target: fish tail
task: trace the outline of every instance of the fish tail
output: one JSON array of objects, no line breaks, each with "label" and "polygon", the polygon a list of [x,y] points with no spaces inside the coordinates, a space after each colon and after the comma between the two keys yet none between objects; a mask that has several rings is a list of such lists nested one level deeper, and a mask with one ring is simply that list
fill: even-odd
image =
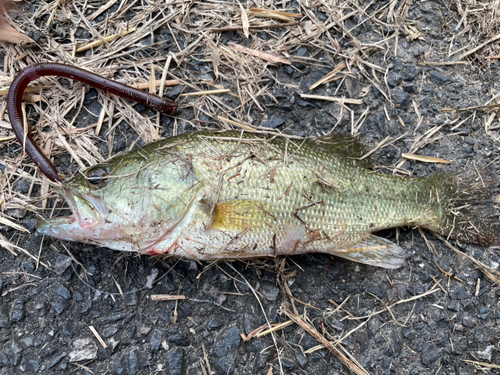
[{"label": "fish tail", "polygon": [[441,224],[435,229],[432,225],[427,227],[451,238],[466,242],[483,246],[500,246],[500,187],[499,176],[495,167],[492,165],[482,170],[472,169],[454,176],[440,174],[429,177],[435,185],[442,196],[440,204],[442,209]]}]

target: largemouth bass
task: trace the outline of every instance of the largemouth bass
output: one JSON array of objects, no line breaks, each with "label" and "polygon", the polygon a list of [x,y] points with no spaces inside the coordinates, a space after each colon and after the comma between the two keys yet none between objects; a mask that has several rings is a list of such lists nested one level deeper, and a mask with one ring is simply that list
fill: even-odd
[{"label": "largemouth bass", "polygon": [[423,178],[406,178],[375,172],[366,168],[358,161],[361,149],[356,141],[346,136],[334,136],[300,140],[249,133],[205,131],[182,135],[157,142],[90,168],[56,188],[72,210],[72,215],[44,220],[37,223],[37,232],[62,239],[93,244],[119,250],[150,254],[162,254],[204,260],[233,259],[321,252],[380,267],[395,268],[403,264],[406,255],[401,248],[389,240],[373,235],[376,231],[402,226],[421,226],[460,240],[485,245],[500,245],[500,221],[493,197],[499,181],[493,172],[485,172],[480,175],[462,177],[436,174]]}]

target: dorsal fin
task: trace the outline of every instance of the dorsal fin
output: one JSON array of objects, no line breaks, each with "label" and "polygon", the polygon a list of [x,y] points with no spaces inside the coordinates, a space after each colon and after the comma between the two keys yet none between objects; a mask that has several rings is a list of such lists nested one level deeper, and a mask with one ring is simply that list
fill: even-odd
[{"label": "dorsal fin", "polygon": [[362,144],[359,141],[356,137],[346,134],[332,134],[327,136],[311,139],[317,146],[322,148],[329,152],[334,153],[339,156],[354,160],[360,165],[365,167],[369,167],[373,165],[373,160],[370,158],[366,158],[362,160],[357,160],[368,152],[367,148]]}]

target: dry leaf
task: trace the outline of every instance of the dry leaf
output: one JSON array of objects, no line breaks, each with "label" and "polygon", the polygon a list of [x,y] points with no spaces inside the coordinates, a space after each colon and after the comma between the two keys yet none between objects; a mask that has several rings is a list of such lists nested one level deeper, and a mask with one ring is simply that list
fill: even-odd
[{"label": "dry leaf", "polygon": [[219,51],[215,46],[213,49],[212,47],[212,52],[211,56],[212,60],[213,70],[215,77],[218,78],[219,76]]},{"label": "dry leaf", "polygon": [[404,28],[407,35],[406,38],[408,42],[410,42],[417,39],[422,40],[424,40],[423,35],[418,29],[413,26],[409,25],[411,26],[404,25]]},{"label": "dry leaf", "polygon": [[244,46],[232,43],[228,43],[229,48],[241,52],[255,56],[272,63],[281,63],[290,65],[291,63],[289,60],[280,56],[273,55],[265,52],[259,51],[254,50]]},{"label": "dry leaf", "polygon": [[311,21],[307,21],[303,23],[303,25],[304,29],[307,35],[309,36],[318,29],[317,25],[316,25]]},{"label": "dry leaf", "polygon": [[4,16],[0,14],[0,42],[8,42],[17,44],[22,46],[26,46],[35,43],[32,39],[25,35],[18,32],[12,27]]},{"label": "dry leaf", "polygon": [[372,85],[371,84],[367,86],[366,86],[361,89],[361,93],[363,93],[359,96],[361,97],[365,97],[371,90]]},{"label": "dry leaf", "polygon": [[411,154],[404,153],[400,156],[403,158],[429,163],[437,163],[452,164],[452,162],[444,159],[434,157]]},{"label": "dry leaf", "polygon": [[106,37],[86,44],[76,49],[75,53],[80,53],[92,48],[95,48],[102,45],[106,42],[110,43],[111,42],[116,38],[122,36],[122,37],[127,35],[136,31],[137,27],[134,27],[129,29],[125,30],[118,34],[114,34]]},{"label": "dry leaf", "polygon": [[265,18],[269,18],[276,19],[284,21],[292,21],[297,17],[302,17],[302,14],[289,13],[285,12],[259,8],[250,8],[250,11],[247,13],[258,17]]},{"label": "dry leaf", "polygon": [[30,233],[29,232],[29,230],[18,224],[12,221],[5,217],[1,216],[0,217],[0,224],[11,227],[17,230]]},{"label": "dry leaf", "polygon": [[346,67],[346,64],[347,63],[343,62],[338,65],[329,73],[323,77],[318,81],[309,87],[309,90],[312,90],[320,85],[321,85],[332,79],[334,77]]},{"label": "dry leaf", "polygon": [[248,38],[249,38],[249,23],[248,16],[245,10],[240,2],[238,0],[238,2],[241,12],[242,25],[245,37]]}]

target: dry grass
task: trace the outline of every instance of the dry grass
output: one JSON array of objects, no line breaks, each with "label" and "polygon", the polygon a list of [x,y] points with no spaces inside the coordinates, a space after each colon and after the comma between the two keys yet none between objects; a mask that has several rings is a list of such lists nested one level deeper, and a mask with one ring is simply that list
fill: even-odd
[{"label": "dry grass", "polygon": [[[450,5],[458,10],[459,17],[459,21],[454,30],[456,33],[449,47],[449,56],[458,56],[459,61],[466,58],[476,58],[484,61],[485,58],[494,57],[500,54],[500,44],[494,43],[500,39],[500,30],[498,21],[500,17],[500,0],[485,1],[469,0],[452,0]],[[468,43],[460,47],[458,41],[462,35],[467,37]]]},{"label": "dry grass", "polygon": [[[377,73],[386,70],[371,63],[367,56],[380,46],[359,42],[343,24],[348,20],[366,13],[369,7],[337,1],[312,4],[301,0],[299,9],[274,9],[262,6],[252,10],[217,2],[189,4],[180,1],[148,2],[144,4],[111,1],[103,5],[101,1],[78,2],[52,2],[38,6],[33,14],[23,13],[19,20],[12,22],[18,30],[26,30],[44,36],[34,48],[28,48],[6,43],[4,72],[0,74],[0,122],[5,116],[5,98],[10,82],[19,70],[30,64],[52,61],[73,64],[128,84],[147,88],[161,94],[168,91],[171,84],[180,83],[186,87],[179,99],[180,106],[194,108],[194,119],[174,118],[171,134],[176,135],[180,122],[198,130],[214,124],[226,129],[242,127],[250,131],[258,129],[252,110],[265,113],[264,100],[276,101],[269,89],[269,77],[273,77],[272,66],[294,62],[309,65],[336,66],[317,86],[334,79],[346,80],[355,68],[375,82],[382,82]],[[52,157],[68,153],[81,169],[112,157],[113,142],[120,129],[126,122],[143,142],[148,143],[159,139],[162,132],[159,115],[148,119],[133,109],[134,104],[99,91],[97,99],[103,108],[93,125],[76,128],[77,117],[87,115],[83,103],[87,88],[78,82],[63,86],[57,78],[45,77],[32,84],[31,97],[32,115],[40,116],[36,124],[32,124],[37,141],[45,152]],[[0,178],[0,221],[18,230],[24,230],[9,213],[27,209],[41,215],[51,193],[48,179],[39,175],[24,154],[4,161],[7,168]],[[192,60],[206,63],[213,74],[214,81],[186,71],[186,64]],[[349,103],[361,104],[361,99],[335,98],[353,120],[353,134],[364,120],[365,116],[356,121]],[[249,37],[243,43],[233,43],[225,37],[227,28],[247,30]],[[6,120],[0,123],[0,139],[2,143],[15,142]],[[338,31],[352,41],[352,47],[342,50],[330,31]],[[382,28],[381,20],[387,13],[386,7],[374,10],[370,17]],[[154,32],[170,33],[174,42],[167,48]],[[315,52],[312,58],[297,56],[295,51],[304,45]],[[29,193],[21,193],[12,187],[20,183],[30,184]],[[227,91],[238,104],[232,106],[218,94]],[[104,138],[108,145],[107,153],[96,147],[97,140]],[[41,197],[33,197],[31,193],[35,185],[40,185]],[[327,21],[320,21],[315,14],[318,10],[327,15]],[[320,61],[313,58],[323,52],[326,58]],[[64,27],[65,32],[53,32],[54,27]],[[267,38],[263,39],[258,32],[266,32]],[[83,29],[90,37],[82,38]],[[202,116],[211,120],[207,123],[201,120]],[[103,125],[110,129],[103,134]]]}]

